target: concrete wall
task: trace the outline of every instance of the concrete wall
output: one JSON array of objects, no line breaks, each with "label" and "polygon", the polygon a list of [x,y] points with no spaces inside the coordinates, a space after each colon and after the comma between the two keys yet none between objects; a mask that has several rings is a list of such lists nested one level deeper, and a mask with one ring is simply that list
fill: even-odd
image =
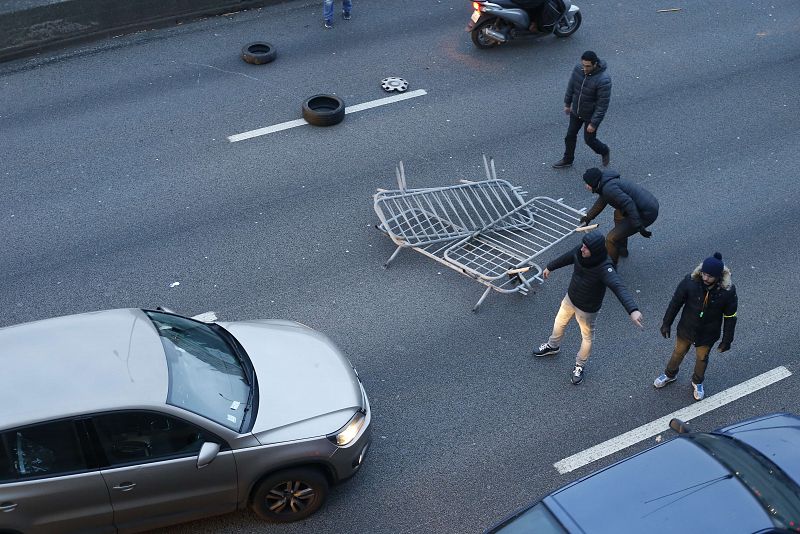
[{"label": "concrete wall", "polygon": [[57,48],[81,42],[174,23],[204,16],[209,16],[271,4],[278,3],[282,0],[68,0],[44,2],[40,0],[36,6],[31,6],[32,2],[6,2],[0,12],[0,61],[26,56],[43,50]]}]

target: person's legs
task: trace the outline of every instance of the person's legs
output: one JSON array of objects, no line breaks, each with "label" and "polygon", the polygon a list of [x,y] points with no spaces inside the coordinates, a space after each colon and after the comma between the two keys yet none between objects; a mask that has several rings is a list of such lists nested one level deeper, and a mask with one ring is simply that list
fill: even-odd
[{"label": "person's legs", "polygon": [[323,0],[323,18],[327,25],[333,25],[334,9],[334,0]]},{"label": "person's legs", "polygon": [[566,163],[572,163],[574,159],[574,154],[577,141],[577,135],[584,122],[573,113],[569,115],[570,120],[567,132],[565,138],[565,152],[562,161]]},{"label": "person's legs", "polygon": [[343,17],[348,20],[351,16],[352,8],[352,0],[343,0]]},{"label": "person's legs", "polygon": [[581,331],[582,342],[576,357],[576,364],[582,367],[586,364],[591,352],[594,334],[596,320],[598,312],[588,313],[576,308],[575,311],[575,317]]},{"label": "person's legs", "polygon": [[[609,147],[597,139],[596,135],[597,131],[590,133],[584,127],[584,140],[587,145],[596,153],[602,156],[608,155],[609,151]],[[590,125],[587,121],[586,126]]]},{"label": "person's legs", "polygon": [[684,357],[688,351],[691,345],[691,341],[676,336],[675,346],[673,352],[665,370],[665,374],[670,378],[675,378],[678,373],[679,367]]},{"label": "person's legs", "polygon": [[563,338],[566,327],[575,314],[576,310],[568,296],[566,294],[561,303],[560,308],[555,318],[552,333],[548,341],[549,346],[555,348],[559,348]]},{"label": "person's legs", "polygon": [[[637,230],[628,218],[623,217],[620,210],[615,210],[614,215],[615,227],[606,235],[606,246],[608,254],[613,263],[616,265],[621,254],[627,257],[627,238],[637,232]],[[621,250],[625,251],[623,254]]]},{"label": "person's legs", "polygon": [[702,384],[704,380],[704,376],[708,363],[710,348],[710,346],[698,346],[696,349],[696,358],[694,370],[692,377],[692,382],[696,384]]}]

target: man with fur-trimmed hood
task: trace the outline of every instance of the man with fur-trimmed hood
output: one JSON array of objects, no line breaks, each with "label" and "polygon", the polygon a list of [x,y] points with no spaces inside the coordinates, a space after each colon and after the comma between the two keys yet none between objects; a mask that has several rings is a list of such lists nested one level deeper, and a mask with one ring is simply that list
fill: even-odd
[{"label": "man with fur-trimmed hood", "polygon": [[675,348],[663,374],[655,379],[654,384],[655,388],[661,388],[676,380],[680,364],[692,344],[695,344],[696,360],[692,377],[693,395],[696,401],[704,397],[703,381],[708,362],[710,349],[719,338],[722,330],[722,340],[717,347],[718,353],[729,350],[734,337],[737,315],[738,299],[735,286],[731,281],[731,270],[723,264],[721,253],[717,252],[712,256],[707,258],[689,275],[679,284],[666,311],[660,331],[664,338],[669,338],[671,326],[679,310],[684,307],[677,328]]}]

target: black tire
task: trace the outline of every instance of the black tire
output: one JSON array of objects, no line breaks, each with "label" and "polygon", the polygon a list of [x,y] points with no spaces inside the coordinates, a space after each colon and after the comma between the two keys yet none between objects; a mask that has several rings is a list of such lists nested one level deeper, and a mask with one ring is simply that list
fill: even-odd
[{"label": "black tire", "polygon": [[245,62],[256,65],[265,64],[273,61],[276,57],[276,50],[270,43],[258,41],[246,44],[242,49],[242,58]]},{"label": "black tire", "polygon": [[559,20],[556,24],[554,28],[553,32],[555,36],[561,38],[570,36],[575,33],[580,26],[582,21],[582,17],[580,12],[576,12],[574,16],[572,25],[567,25],[564,20]]},{"label": "black tire", "polygon": [[494,47],[500,44],[499,42],[487,36],[483,33],[483,29],[494,24],[499,19],[495,18],[491,18],[480,23],[471,32],[471,38],[474,45],[480,49],[486,49]]},{"label": "black tire", "polygon": [[339,123],[344,119],[345,113],[345,105],[342,99],[335,95],[324,94],[320,94],[311,97],[304,101],[302,107],[302,117],[310,124],[318,126],[331,126]]},{"label": "black tire", "polygon": [[327,480],[321,472],[310,468],[295,468],[274,473],[260,482],[254,491],[251,506],[252,510],[263,519],[274,522],[290,522],[304,519],[318,510],[327,498],[329,485]]}]

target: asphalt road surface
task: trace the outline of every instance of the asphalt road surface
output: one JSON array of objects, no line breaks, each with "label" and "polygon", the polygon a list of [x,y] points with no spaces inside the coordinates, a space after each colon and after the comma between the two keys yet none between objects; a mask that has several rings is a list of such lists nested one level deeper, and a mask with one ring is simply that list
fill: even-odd
[{"label": "asphalt road surface", "polygon": [[[705,384],[709,396],[781,366],[795,374],[694,419],[694,428],[708,429],[772,411],[800,412],[798,396],[798,222],[800,7],[797,2],[647,0],[629,3],[579,3],[585,23],[570,39],[544,38],[478,51],[463,31],[471,9],[461,0],[356,2],[352,21],[337,20],[333,30],[323,30],[320,2],[299,1],[107,41],[0,66],[0,175],[1,325],[105,308],[165,305],[187,315],[213,310],[223,319],[284,318],[298,320],[328,334],[346,352],[361,375],[373,406],[374,443],[362,473],[332,491],[328,504],[306,522],[267,526],[248,511],[167,529],[168,533],[321,532],[479,532],[507,514],[570,481],[674,434],[665,432],[563,475],[553,467],[556,462],[691,404],[690,354],[677,382],[660,391],[651,387],[673,348],[657,331],[676,283],[706,256],[721,251],[739,292],[739,323],[731,352],[712,355]],[[470,312],[484,286],[407,249],[388,268],[381,267],[395,248],[376,228],[371,196],[377,188],[394,186],[394,166],[403,159],[410,187],[456,184],[459,179],[482,179],[481,154],[495,157],[499,175],[535,194],[560,198],[578,208],[592,205],[580,174],[601,161],[580,140],[574,168],[555,172],[549,165],[561,156],[567,121],[561,105],[569,71],[588,48],[607,60],[614,83],[611,107],[597,135],[612,148],[612,169],[652,190],[662,206],[650,240],[635,235],[619,270],[640,304],[646,328],[636,329],[612,294],[606,297],[584,383],[576,387],[568,381],[580,334],[573,323],[558,357],[533,359],[530,349],[546,340],[571,272],[559,269],[533,296],[491,294],[476,315]],[[318,93],[337,93],[348,106],[383,98],[380,79],[400,75],[427,95],[352,114],[334,128],[303,126],[235,143],[226,137],[299,118],[302,99]],[[243,43],[263,39],[275,44],[279,58],[264,67],[245,64],[238,55]],[[614,224],[609,209],[598,220],[605,232]],[[578,243],[577,236],[544,260]]]}]

